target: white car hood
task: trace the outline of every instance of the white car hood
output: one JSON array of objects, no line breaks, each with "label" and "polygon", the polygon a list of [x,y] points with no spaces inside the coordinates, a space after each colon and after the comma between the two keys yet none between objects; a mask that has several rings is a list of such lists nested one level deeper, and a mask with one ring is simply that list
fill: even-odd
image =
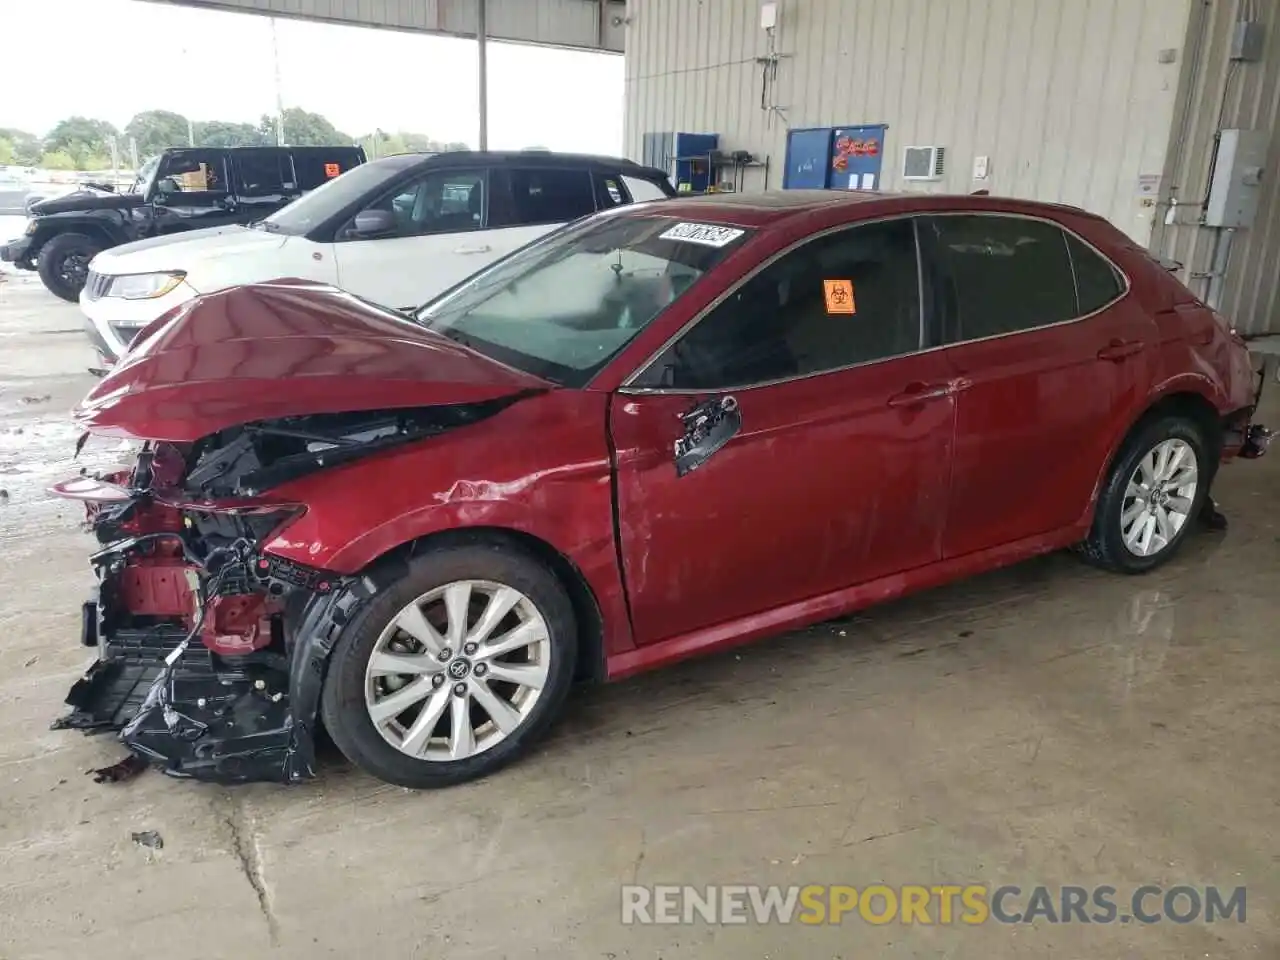
[{"label": "white car hood", "polygon": [[289,239],[288,235],[276,234],[239,225],[227,225],[161,236],[132,242],[103,251],[94,257],[90,267],[97,273],[110,275],[135,274],[171,270],[190,270],[196,262],[214,256],[260,252],[278,249]]}]

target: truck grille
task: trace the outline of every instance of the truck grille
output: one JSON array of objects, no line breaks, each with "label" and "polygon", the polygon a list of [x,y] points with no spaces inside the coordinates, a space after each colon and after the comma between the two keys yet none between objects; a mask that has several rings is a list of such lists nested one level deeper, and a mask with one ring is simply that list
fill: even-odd
[{"label": "truck grille", "polygon": [[92,270],[88,270],[85,288],[86,295],[89,300],[96,300],[101,298],[106,293],[111,281],[111,276],[97,273]]}]

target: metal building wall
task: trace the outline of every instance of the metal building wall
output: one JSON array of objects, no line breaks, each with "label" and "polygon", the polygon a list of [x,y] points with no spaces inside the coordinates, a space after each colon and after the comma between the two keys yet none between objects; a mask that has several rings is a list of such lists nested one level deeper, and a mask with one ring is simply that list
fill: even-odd
[{"label": "metal building wall", "polygon": [[[477,0],[158,0],[167,3],[355,25],[373,26],[474,38],[477,26]],[[622,0],[488,0],[486,33],[493,39],[617,52],[623,51],[625,4]]]},{"label": "metal building wall", "polygon": [[[720,132],[722,148],[747,150],[770,158],[769,187],[780,187],[787,128],[887,122],[882,185],[887,189],[969,192],[975,155],[990,156],[992,193],[1066,202],[1102,213],[1143,244],[1150,239],[1156,198],[1139,196],[1139,180],[1154,182],[1163,170],[1192,0],[780,0],[775,49],[779,56],[773,89],[763,88],[760,58],[769,52],[767,36],[760,26],[760,0],[630,0],[627,35],[626,140],[628,155],[638,158],[644,131]],[[947,147],[946,178],[933,184],[903,182],[899,175],[905,145],[939,145]],[[763,171],[750,170],[746,189],[763,187]]]},{"label": "metal building wall", "polygon": [[[1199,294],[1208,296],[1216,243],[1221,241],[1220,231],[1197,225],[1210,176],[1216,130],[1220,128],[1264,129],[1271,134],[1258,214],[1253,227],[1234,232],[1218,307],[1245,334],[1280,333],[1280,0],[1196,0],[1185,45],[1188,53],[1161,198],[1161,216],[1151,245],[1157,253],[1184,263],[1183,279]],[[1259,20],[1264,24],[1263,61],[1232,64],[1229,58],[1230,35],[1235,21],[1243,15]],[[1163,224],[1170,200],[1177,200],[1173,225]]]}]

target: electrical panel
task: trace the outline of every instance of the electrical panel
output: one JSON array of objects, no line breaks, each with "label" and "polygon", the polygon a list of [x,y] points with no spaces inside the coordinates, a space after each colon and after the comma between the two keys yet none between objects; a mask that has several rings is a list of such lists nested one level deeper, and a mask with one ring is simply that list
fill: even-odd
[{"label": "electrical panel", "polygon": [[1219,132],[1219,140],[1216,161],[1203,221],[1206,226],[1237,228],[1246,228],[1252,225],[1256,216],[1265,173],[1268,132],[1259,130],[1224,129]]}]

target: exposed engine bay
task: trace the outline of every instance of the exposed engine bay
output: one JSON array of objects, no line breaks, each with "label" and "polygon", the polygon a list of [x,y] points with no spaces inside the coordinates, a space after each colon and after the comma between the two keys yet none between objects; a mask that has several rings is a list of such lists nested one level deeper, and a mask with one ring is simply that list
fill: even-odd
[{"label": "exposed engine bay", "polygon": [[314,729],[326,662],[338,632],[355,608],[377,592],[376,576],[345,577],[264,553],[263,546],[306,508],[263,493],[312,472],[418,440],[491,416],[517,398],[474,404],[298,417],[236,426],[190,444],[145,443],[132,469],[104,476],[77,478],[54,487],[56,494],[86,502],[87,525],[101,547],[89,557],[99,581],[95,597],[83,607],[82,642],[98,650],[98,659],[72,688],[66,701],[73,709],[53,726],[95,732],[116,731],[133,756],[176,776],[223,782],[305,780],[314,775]]}]

